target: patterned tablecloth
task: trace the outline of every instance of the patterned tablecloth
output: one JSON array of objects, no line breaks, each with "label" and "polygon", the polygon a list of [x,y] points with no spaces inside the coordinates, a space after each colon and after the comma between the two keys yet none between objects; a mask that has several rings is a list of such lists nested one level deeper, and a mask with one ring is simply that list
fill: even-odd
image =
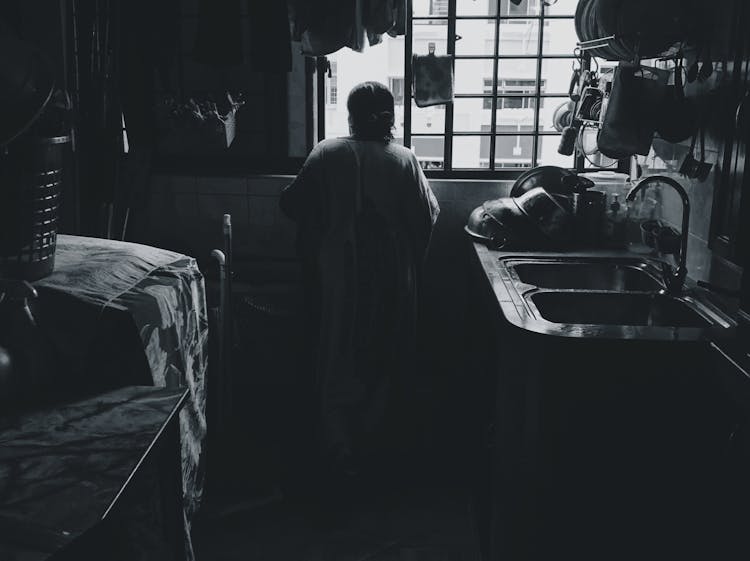
[{"label": "patterned tablecloth", "polygon": [[[149,511],[160,511],[150,503],[178,496],[179,488],[175,482],[172,495],[147,479],[152,473],[145,473],[154,455],[177,466],[178,456],[174,415],[183,402],[186,391],[139,386],[120,389],[81,401],[29,414],[0,422],[0,560],[84,559],[82,548],[117,559],[163,559],[172,546],[164,540],[163,521]],[[107,515],[112,515],[117,531],[123,533],[129,552],[111,551],[116,546],[109,541],[113,537],[102,522]],[[174,522],[179,523],[179,512],[176,508]],[[141,507],[128,511],[127,507],[133,504]]]},{"label": "patterned tablecloth", "polygon": [[60,371],[49,382],[49,387],[64,387],[66,393],[85,395],[120,387],[148,383],[169,388],[188,388],[190,393],[188,401],[180,414],[186,526],[200,504],[202,485],[201,453],[206,430],[206,404],[205,381],[207,361],[208,325],[204,283],[195,259],[173,252],[136,244],[92,238],[61,235],[58,239],[55,270],[50,276],[34,283],[40,297],[34,304],[34,313],[50,344]]}]

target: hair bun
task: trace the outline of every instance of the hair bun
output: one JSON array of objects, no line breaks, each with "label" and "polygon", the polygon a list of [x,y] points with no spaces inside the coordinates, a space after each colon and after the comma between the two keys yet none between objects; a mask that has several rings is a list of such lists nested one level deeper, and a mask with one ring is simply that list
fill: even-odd
[{"label": "hair bun", "polygon": [[368,121],[374,123],[380,121],[386,121],[391,120],[395,117],[393,113],[389,111],[381,111],[381,112],[369,114]]}]

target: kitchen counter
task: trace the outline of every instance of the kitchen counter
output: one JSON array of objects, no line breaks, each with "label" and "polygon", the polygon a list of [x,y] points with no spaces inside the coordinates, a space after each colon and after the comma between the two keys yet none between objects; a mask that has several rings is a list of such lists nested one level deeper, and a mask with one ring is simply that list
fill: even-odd
[{"label": "kitchen counter", "polygon": [[[729,468],[742,472],[745,464],[726,458],[727,444],[741,420],[726,396],[740,396],[733,386],[742,386],[750,403],[750,384],[730,366],[739,361],[723,355],[741,333],[725,302],[688,280],[680,298],[658,295],[662,277],[647,255],[635,252],[594,250],[564,253],[492,251],[482,244],[472,244],[470,254],[476,286],[472,319],[475,337],[483,337],[476,362],[493,381],[492,450],[489,461],[490,515],[482,527],[490,538],[490,559],[683,559],[728,558],[720,549],[732,549],[730,521],[734,516],[733,499],[740,476],[727,476]],[[671,315],[648,324],[617,325],[618,314],[580,313],[566,300],[563,312],[552,308],[563,299],[533,303],[536,294],[571,294],[575,304],[598,302],[650,302],[650,298],[682,302],[692,298],[715,311],[702,327],[670,327]],[[625,267],[638,274],[630,278],[591,278],[594,267],[577,269],[575,278],[564,267],[573,264],[604,264],[619,275]],[[605,317],[611,324],[555,323],[541,316],[540,308],[549,319]],[[577,298],[581,295],[613,295],[612,300]],[[546,267],[544,275],[536,274],[528,264]],[[700,325],[700,321],[678,321],[677,325]],[[622,317],[635,317],[624,308]]]},{"label": "kitchen counter", "polygon": [[[565,253],[543,252],[507,252],[491,250],[481,243],[474,243],[472,247],[483,275],[488,281],[504,319],[512,326],[533,334],[562,338],[620,340],[671,341],[676,342],[717,341],[732,339],[737,324],[722,310],[722,306],[713,295],[698,287],[688,279],[682,299],[699,301],[710,309],[723,324],[704,327],[682,327],[627,325],[594,325],[590,324],[554,323],[546,320],[534,312],[517,288],[519,283],[511,278],[506,268],[502,266],[501,260],[533,258],[554,259],[644,259],[644,255],[626,251],[594,250],[577,251]],[[536,287],[526,286],[530,290]]]}]

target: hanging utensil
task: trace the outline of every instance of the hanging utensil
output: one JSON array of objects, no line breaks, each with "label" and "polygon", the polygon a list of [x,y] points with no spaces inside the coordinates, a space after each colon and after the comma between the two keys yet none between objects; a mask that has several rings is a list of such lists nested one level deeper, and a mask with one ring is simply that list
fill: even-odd
[{"label": "hanging utensil", "polygon": [[711,56],[710,45],[707,45],[704,51],[702,62],[700,70],[698,74],[698,79],[701,83],[705,81],[714,73],[714,68]]},{"label": "hanging utensil", "polygon": [[703,46],[699,45],[695,53],[695,59],[690,65],[687,72],[686,78],[688,83],[694,83],[697,79],[699,74],[701,57],[702,51],[702,47]]},{"label": "hanging utensil", "polygon": [[683,78],[684,68],[682,58],[677,58],[675,62],[674,85],[668,85],[661,110],[656,113],[657,118],[656,131],[662,139],[672,143],[678,143],[690,138],[696,130],[698,125],[694,106],[692,101],[685,96]]},{"label": "hanging utensil", "polygon": [[[689,152],[680,168],[680,173],[689,178],[701,181],[705,181],[708,177],[713,167],[713,164],[706,162],[705,149],[705,124],[701,118],[698,130],[694,135]],[[695,154],[695,149],[699,138],[700,142],[700,159],[696,161]]]}]

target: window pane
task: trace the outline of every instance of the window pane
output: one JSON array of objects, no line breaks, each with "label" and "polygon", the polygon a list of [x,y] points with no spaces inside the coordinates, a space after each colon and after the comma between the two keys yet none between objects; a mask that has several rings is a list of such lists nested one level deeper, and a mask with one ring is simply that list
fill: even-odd
[{"label": "window pane", "polygon": [[517,6],[509,0],[500,0],[501,10],[500,9],[501,16],[535,16],[540,14],[541,7],[540,0],[522,0]]},{"label": "window pane", "polygon": [[530,97],[499,97],[497,103],[497,131],[500,132],[505,127],[509,127],[513,130],[519,127],[530,127],[529,132],[533,132],[533,127],[535,123],[535,114],[536,98]]},{"label": "window pane", "polygon": [[[491,89],[493,72],[493,60],[455,60],[455,83],[454,88],[456,94],[469,94],[474,95],[488,93],[492,93]],[[489,89],[487,89],[487,80],[489,83]]]},{"label": "window pane", "polygon": [[485,55],[494,56],[495,23],[491,20],[457,20],[456,25],[456,34],[462,38],[456,41],[456,55]]},{"label": "window pane", "polygon": [[325,127],[327,139],[349,135],[348,115],[346,104],[348,94],[354,86],[364,81],[373,80],[385,84],[394,92],[396,99],[395,115],[396,135],[403,137],[404,109],[403,100],[405,92],[403,91],[404,65],[404,37],[393,38],[384,34],[382,43],[367,49],[361,54],[346,48],[328,56],[331,66],[331,78],[326,77],[326,98]]},{"label": "window pane", "polygon": [[536,79],[537,65],[537,60],[533,59],[502,59],[499,61],[498,74],[500,79],[506,78],[521,78]]},{"label": "window pane", "polygon": [[554,116],[558,108],[562,105],[567,105],[570,101],[570,99],[566,97],[554,97],[550,98],[540,98],[540,110],[539,131],[556,131],[553,122]]},{"label": "window pane", "polygon": [[542,63],[542,75],[543,93],[552,94],[560,94],[567,95],[573,71],[573,58],[569,59],[544,59]]},{"label": "window pane", "polygon": [[459,136],[453,138],[453,152],[452,156],[454,169],[489,169],[489,155],[490,137],[470,136]]},{"label": "window pane", "polygon": [[426,20],[422,21],[416,20],[413,26],[413,54],[424,55],[429,53],[430,44],[435,44],[435,55],[443,55],[447,54],[447,47],[448,27],[446,21]]},{"label": "window pane", "polygon": [[422,168],[426,170],[433,169],[442,169],[444,161],[444,136],[436,136],[434,137],[412,137],[412,149],[415,153]]},{"label": "window pane", "polygon": [[[498,0],[457,0],[457,16],[485,16],[483,15],[494,16],[497,14],[497,6]],[[505,2],[506,0],[499,0]]]},{"label": "window pane", "polygon": [[550,165],[568,168],[573,168],[575,164],[573,156],[565,156],[558,153],[558,149],[560,142],[560,136],[555,135],[553,136],[540,136],[538,148],[538,165]]},{"label": "window pane", "polygon": [[338,87],[337,64],[337,60],[330,60],[330,69],[329,73],[325,78],[325,101],[327,105],[336,105],[338,98]]},{"label": "window pane", "polygon": [[532,166],[532,160],[534,141],[533,135],[524,135],[520,134],[511,136],[496,136],[496,145],[495,162],[496,168],[526,168]]},{"label": "window pane", "polygon": [[545,21],[543,48],[544,55],[572,55],[577,44],[578,39],[573,19],[553,19]]},{"label": "window pane", "polygon": [[503,20],[500,24],[500,42],[499,53],[502,55],[537,55],[539,51],[539,20],[525,19],[517,20]]},{"label": "window pane", "polygon": [[419,108],[412,101],[412,132],[417,133],[427,133],[444,134],[445,128],[445,106],[441,105]]},{"label": "window pane", "polygon": [[453,129],[457,132],[481,132],[484,130],[489,131],[491,124],[491,100],[480,98],[459,98],[454,101],[454,122]]},{"label": "window pane", "polygon": [[449,0],[413,0],[413,6],[412,11],[414,16],[418,17],[427,16],[433,16],[448,17],[448,8]]},{"label": "window pane", "polygon": [[579,0],[557,0],[557,2],[550,6],[545,6],[545,14],[548,15],[560,16],[567,15],[575,15],[576,10]]}]

